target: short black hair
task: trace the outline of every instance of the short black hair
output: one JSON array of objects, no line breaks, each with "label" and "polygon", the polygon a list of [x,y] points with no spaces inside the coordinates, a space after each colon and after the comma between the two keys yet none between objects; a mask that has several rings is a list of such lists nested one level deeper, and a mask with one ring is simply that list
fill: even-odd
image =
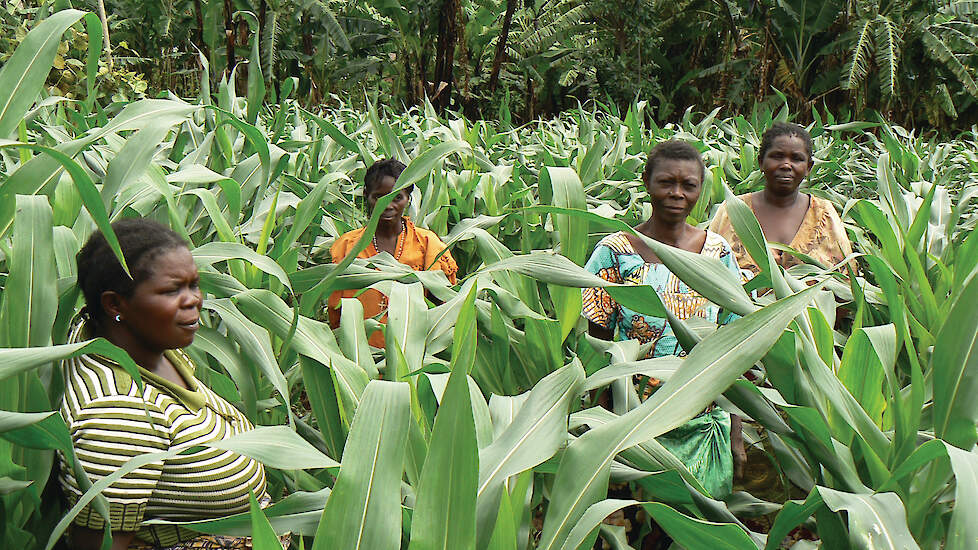
[{"label": "short black hair", "polygon": [[[390,177],[396,180],[405,169],[406,167],[403,163],[395,159],[382,159],[372,164],[367,170],[364,177],[364,198],[374,189],[384,177]],[[409,194],[413,189],[413,184],[406,189]]]},{"label": "short black hair", "polygon": [[807,130],[798,124],[782,122],[776,122],[762,134],[762,139],[758,155],[758,160],[763,161],[765,155],[772,145],[775,139],[784,136],[800,138],[805,144],[807,153],[810,160],[813,160],[813,141],[811,136]]},{"label": "short black hair", "polygon": [[647,161],[642,176],[643,181],[647,186],[651,181],[652,175],[657,163],[662,160],[694,160],[701,166],[701,183],[705,177],[705,165],[699,151],[689,143],[678,140],[669,140],[660,143],[655,146],[649,151]]},{"label": "short black hair", "polygon": [[158,222],[144,218],[126,218],[113,223],[112,228],[116,235],[132,277],[126,274],[101,231],[96,229],[76,256],[77,270],[77,283],[83,294],[89,318],[99,324],[103,314],[100,296],[107,291],[114,291],[125,297],[131,297],[137,285],[151,276],[151,261],[162,253],[181,247],[190,249],[188,245],[178,234]]}]

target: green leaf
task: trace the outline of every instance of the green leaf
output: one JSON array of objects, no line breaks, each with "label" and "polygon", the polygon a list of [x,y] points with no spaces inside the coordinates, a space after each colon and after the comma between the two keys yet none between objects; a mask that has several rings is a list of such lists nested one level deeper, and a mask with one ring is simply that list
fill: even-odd
[{"label": "green leaf", "polygon": [[[422,550],[475,549],[476,537],[476,495],[479,467],[479,451],[467,377],[467,363],[474,361],[475,333],[473,318],[471,323],[458,325],[457,332],[468,331],[472,349],[463,355],[470,359],[453,359],[453,368],[434,422],[427,454],[417,489],[417,501],[413,515],[409,550]],[[475,295],[473,290],[467,300],[471,305]],[[466,344],[456,345],[456,351]],[[462,335],[456,336],[456,344]]]},{"label": "green leaf", "polygon": [[295,470],[311,468],[335,468],[341,465],[319,451],[288,426],[260,426],[252,430],[236,435],[232,439],[222,440],[206,443],[210,447],[228,450],[257,459],[267,466],[284,470]]},{"label": "green leaf", "polygon": [[881,335],[883,349],[878,349],[868,332],[880,332],[879,327],[855,330],[847,340],[838,372],[838,378],[878,426],[882,427],[882,418],[887,402],[883,394],[883,385],[887,370],[891,371],[895,362],[896,344],[896,332],[890,324],[885,333]]},{"label": "green leaf", "polygon": [[205,300],[204,308],[214,311],[219,315],[227,327],[229,333],[238,343],[244,355],[256,365],[251,368],[258,372],[263,373],[283,399],[287,411],[291,412],[288,385],[272,350],[269,335],[267,330],[247,319],[235,306],[229,299]]},{"label": "green leaf", "polygon": [[287,288],[291,291],[291,283],[283,268],[266,256],[261,255],[245,245],[227,242],[210,242],[192,250],[195,262],[199,266],[209,266],[215,263],[232,259],[242,259],[266,273],[273,276]]},{"label": "green leaf", "polygon": [[851,544],[856,548],[867,550],[894,549],[920,549],[907,527],[905,507],[896,493],[861,494],[847,493],[820,486],[817,489],[825,503],[833,512],[848,511],[849,539]]},{"label": "green leaf", "polygon": [[110,359],[121,365],[126,371],[141,386],[141,379],[138,372],[138,367],[125,351],[101,338],[76,343],[36,348],[20,348],[0,349],[0,380],[5,379],[50,363],[89,353],[101,355]]},{"label": "green leaf", "polygon": [[685,548],[698,548],[724,550],[756,550],[757,546],[744,530],[733,524],[714,523],[691,518],[664,504],[658,503],[648,503],[642,505],[653,518],[657,524],[661,526],[675,542]]},{"label": "green leaf", "polygon": [[[54,165],[62,167],[69,173],[85,207],[106,239],[109,245],[125,271],[129,273],[127,264],[123,255],[117,238],[111,227],[108,215],[99,192],[86,172],[68,156],[58,150],[42,146],[12,142],[0,139],[0,149],[11,147],[23,147],[46,153],[33,159],[54,158]],[[0,185],[0,197],[6,200],[0,200],[0,235],[5,235],[7,224],[13,223],[15,201],[6,199],[4,195],[8,197],[14,194],[19,194],[19,186],[14,183],[17,179],[18,171],[5,182]],[[27,194],[35,194],[42,188],[38,188]]]},{"label": "green leaf", "polygon": [[335,484],[327,502],[312,550],[331,548],[374,550],[395,550],[400,547],[401,521],[400,494],[410,413],[410,393],[407,384],[375,380],[368,385],[353,422],[343,455],[342,465]]},{"label": "green leaf", "polygon": [[254,550],[281,550],[282,546],[267,518],[260,507],[253,493],[250,497],[250,512],[252,529],[251,532],[251,542]]},{"label": "green leaf", "polygon": [[61,41],[61,37],[68,28],[83,17],[98,20],[96,15],[77,10],[69,9],[57,12],[44,19],[24,37],[13,54],[0,69],[0,138],[7,138],[13,133],[39,94],[51,69]]},{"label": "green leaf", "polygon": [[945,444],[947,454],[950,460],[955,477],[955,503],[952,513],[945,546],[946,550],[965,550],[973,547],[978,538],[978,522],[974,521],[978,514],[978,456],[974,451],[966,452],[950,445]]},{"label": "green leaf", "polygon": [[0,320],[4,334],[0,338],[0,342],[9,347],[45,346],[52,344],[52,329],[58,307],[57,272],[54,253],[52,211],[46,196],[16,196],[17,215],[14,229],[12,254],[7,259],[8,275],[5,284]]},{"label": "green leaf", "polygon": [[973,276],[955,301],[938,335],[931,361],[933,380],[934,429],[937,436],[952,444],[968,450],[978,441],[976,427],[978,420],[978,402],[975,398],[978,393],[978,317],[975,313],[975,305],[978,301],[978,276]]},{"label": "green leaf", "polygon": [[568,410],[584,379],[584,370],[576,361],[545,377],[534,386],[511,422],[490,445],[480,451],[479,459],[478,514],[478,538],[481,547],[489,539],[506,479],[536,466],[549,459],[566,440]]}]

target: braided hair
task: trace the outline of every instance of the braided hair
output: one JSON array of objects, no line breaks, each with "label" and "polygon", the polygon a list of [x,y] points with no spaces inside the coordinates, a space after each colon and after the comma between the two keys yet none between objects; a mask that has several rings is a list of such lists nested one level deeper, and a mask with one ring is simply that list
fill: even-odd
[{"label": "braided hair", "polygon": [[86,305],[82,312],[98,325],[104,316],[101,300],[102,294],[107,291],[113,291],[127,298],[131,297],[137,285],[151,276],[152,260],[164,253],[180,247],[189,248],[187,243],[175,232],[158,222],[144,218],[128,218],[113,223],[112,228],[117,236],[132,277],[126,274],[101,231],[97,230],[92,234],[76,256],[77,270],[77,283],[83,294]]}]

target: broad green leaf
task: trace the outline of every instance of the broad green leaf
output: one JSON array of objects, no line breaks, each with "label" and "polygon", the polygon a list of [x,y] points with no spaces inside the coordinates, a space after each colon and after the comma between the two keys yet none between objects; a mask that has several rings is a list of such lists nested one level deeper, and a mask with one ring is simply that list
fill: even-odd
[{"label": "broad green leaf", "polygon": [[111,210],[111,206],[117,195],[126,183],[139,179],[148,168],[159,146],[173,126],[173,120],[162,118],[150,123],[125,141],[125,145],[109,163],[103,183],[102,190],[103,203],[107,210]]},{"label": "broad green leaf", "polygon": [[632,500],[606,499],[591,505],[571,532],[565,544],[567,548],[579,548],[585,541],[601,524],[604,519],[613,513],[628,506],[639,504],[639,502]]},{"label": "broad green leaf", "polygon": [[[262,510],[276,532],[288,531],[294,534],[312,536],[314,535],[326,501],[331,491],[328,487],[316,492],[296,492]],[[150,519],[143,523],[147,525],[180,525],[202,533],[241,536],[250,535],[252,531],[251,513],[247,512],[221,518],[198,521],[175,522],[158,519]]]},{"label": "broad green leaf", "polygon": [[12,254],[7,260],[8,275],[5,284],[0,318],[3,325],[3,335],[0,341],[9,347],[33,347],[46,346],[52,344],[52,328],[58,305],[58,295],[56,286],[57,272],[54,253],[52,211],[45,196],[16,196],[17,215],[14,229]]},{"label": "broad green leaf", "polygon": [[[417,487],[417,500],[412,521],[410,550],[441,549],[476,549],[476,495],[479,467],[479,452],[469,389],[466,374],[466,359],[456,361],[453,356],[453,369],[435,420],[420,481]],[[472,350],[465,354],[474,360],[474,327],[468,328],[462,323],[458,332],[471,331]],[[470,292],[469,304],[474,300],[474,292]]]},{"label": "broad green leaf", "polygon": [[[884,349],[880,350],[875,347],[874,342],[866,332],[878,327],[854,330],[846,344],[838,371],[838,376],[840,380],[878,426],[882,427],[882,415],[887,403],[883,393],[883,384],[888,370],[892,370],[896,351],[896,335],[891,324],[886,335],[886,341],[889,345]],[[887,358],[880,356],[881,351]]]},{"label": "broad green leaf", "polygon": [[254,550],[281,550],[282,546],[267,518],[260,507],[253,493],[250,497],[251,535],[251,542]]},{"label": "broad green leaf", "polygon": [[675,542],[686,548],[705,548],[731,550],[756,550],[757,546],[744,530],[732,524],[714,523],[691,518],[664,504],[658,503],[647,503],[642,505],[653,518],[669,535]]},{"label": "broad green leaf", "polygon": [[969,450],[978,440],[978,401],[974,398],[978,392],[978,317],[975,313],[975,305],[978,301],[978,275],[968,281],[953,305],[938,335],[931,361],[933,376],[934,429],[937,436],[952,444]]},{"label": "broad green leaf", "polygon": [[[85,207],[106,239],[123,268],[128,274],[128,267],[115,234],[111,227],[107,212],[102,203],[101,197],[93,182],[86,172],[68,156],[58,150],[37,145],[9,142],[0,138],[0,149],[14,147],[23,147],[46,153],[34,159],[50,157],[54,159],[55,166],[63,167],[70,175]],[[0,202],[0,235],[5,235],[8,224],[12,224],[15,212],[14,207],[17,201],[6,199]],[[0,198],[18,194],[18,187],[13,183],[18,172],[0,186]],[[40,190],[39,188],[28,194],[33,194]]]},{"label": "broad green leaf", "polygon": [[949,550],[963,550],[974,547],[975,543],[978,539],[978,523],[974,520],[978,512],[978,455],[973,451],[967,452],[948,444],[945,444],[947,454],[950,460],[955,479],[955,503],[948,530],[945,548]]},{"label": "broad green leaf", "polygon": [[83,17],[90,19],[97,19],[96,15],[77,10],[67,9],[53,14],[43,20],[23,38],[11,57],[7,59],[0,71],[0,82],[4,83],[0,91],[0,138],[5,138],[11,135],[20,123],[23,117],[38,96],[51,69],[64,33],[69,27]]},{"label": "broad green leaf", "polygon": [[920,548],[907,528],[905,507],[896,493],[861,494],[847,493],[820,486],[818,490],[826,505],[833,511],[845,510],[848,514],[849,532],[849,540],[854,547],[869,550],[891,549],[896,550],[910,550]]},{"label": "broad green leaf", "polygon": [[235,259],[242,259],[266,273],[273,276],[287,288],[291,291],[291,283],[286,273],[281,267],[268,257],[259,254],[250,248],[242,244],[226,242],[212,242],[199,246],[191,251],[198,266],[209,266],[219,262]]},{"label": "broad green leaf", "polygon": [[342,464],[333,489],[326,504],[312,550],[331,548],[382,550],[395,550],[400,547],[401,524],[400,489],[410,417],[410,392],[407,384],[375,380],[368,385],[351,427],[344,451]]},{"label": "broad green leaf", "polygon": [[89,353],[102,355],[120,364],[137,383],[141,385],[141,378],[138,372],[138,367],[125,351],[101,338],[81,342],[37,348],[16,348],[0,349],[0,380],[5,379],[50,363]]},{"label": "broad green leaf", "polygon": [[247,319],[228,298],[227,299],[205,300],[204,307],[217,313],[227,327],[229,334],[233,336],[241,348],[243,354],[254,363],[253,370],[263,373],[283,399],[286,409],[291,412],[288,385],[274,355],[267,330]]},{"label": "broad green leaf", "polygon": [[337,342],[345,356],[355,363],[362,367],[371,379],[377,378],[378,371],[372,357],[363,322],[363,307],[361,302],[354,298],[343,298],[341,302],[341,312],[340,327],[335,333]]},{"label": "broad green leaf", "polygon": [[535,385],[509,426],[487,447],[479,452],[478,517],[478,538],[481,547],[488,541],[498,509],[504,481],[511,476],[532,468],[550,458],[565,441],[568,410],[584,379],[583,369],[577,361],[550,374]]},{"label": "broad green leaf", "polygon": [[294,470],[312,468],[335,468],[341,465],[317,450],[288,426],[262,426],[237,435],[232,439],[215,441],[206,445],[210,447],[228,450],[257,459],[267,466],[285,470]]}]

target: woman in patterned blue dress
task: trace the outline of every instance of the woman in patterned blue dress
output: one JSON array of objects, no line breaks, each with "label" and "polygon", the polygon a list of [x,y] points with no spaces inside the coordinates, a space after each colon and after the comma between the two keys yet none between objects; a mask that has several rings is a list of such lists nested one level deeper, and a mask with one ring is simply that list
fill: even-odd
[{"label": "woman in patterned blue dress", "polygon": [[[696,228],[685,221],[700,196],[705,168],[699,152],[688,143],[667,140],[650,150],[643,176],[653,210],[650,218],[634,228],[637,232],[664,244],[717,259],[739,277],[740,271],[730,245],[719,234]],[[601,239],[585,267],[597,276],[614,283],[649,285],[655,289],[665,306],[681,320],[697,317],[716,323],[727,322],[729,315],[721,315],[720,308],[690,288],[668,269],[640,238],[624,232],[618,232]],[[744,458],[739,419],[716,407],[711,407],[687,423],[656,439],[678,457],[715,498],[721,498],[730,492],[735,464],[739,476]],[[584,317],[588,319],[590,335],[607,340],[637,339],[643,343],[654,342],[649,358],[669,355],[686,356],[666,319],[645,315],[621,306],[602,287],[582,290]],[[651,380],[650,386],[658,386],[658,380]]]}]

